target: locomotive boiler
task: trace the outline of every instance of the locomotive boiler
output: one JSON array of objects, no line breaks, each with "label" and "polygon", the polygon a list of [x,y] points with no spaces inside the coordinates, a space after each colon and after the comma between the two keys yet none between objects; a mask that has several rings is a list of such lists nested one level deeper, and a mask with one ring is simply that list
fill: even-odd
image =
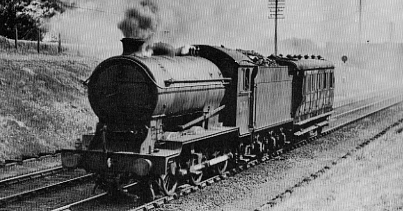
[{"label": "locomotive boiler", "polygon": [[[123,38],[123,55],[109,58],[98,65],[88,80],[88,96],[92,109],[99,119],[95,133],[83,135],[82,141],[76,149],[62,149],[62,165],[68,168],[83,168],[87,171],[95,173],[97,186],[111,192],[118,190],[126,183],[137,181],[143,185],[144,196],[148,199],[154,198],[154,190],[160,190],[167,195],[174,194],[179,181],[186,181],[197,185],[207,171],[219,174],[224,173],[229,162],[233,164],[245,161],[268,152],[273,151],[292,143],[296,139],[320,133],[322,128],[328,124],[328,119],[332,112],[334,93],[334,66],[329,62],[317,57],[278,57],[274,56],[267,58],[244,51],[204,45],[195,45],[186,49],[175,49],[165,44],[157,44],[152,48],[148,49],[142,40]],[[145,56],[148,50],[154,53],[150,56]]]}]

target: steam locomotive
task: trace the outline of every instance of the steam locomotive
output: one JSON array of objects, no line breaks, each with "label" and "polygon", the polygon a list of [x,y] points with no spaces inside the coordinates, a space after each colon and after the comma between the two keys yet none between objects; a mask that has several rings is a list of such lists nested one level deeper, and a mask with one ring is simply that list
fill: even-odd
[{"label": "steam locomotive", "polygon": [[194,45],[186,50],[182,49],[176,50],[163,45],[154,48],[153,56],[143,56],[144,48],[144,41],[130,38],[123,38],[123,54],[105,60],[98,65],[88,80],[88,97],[92,108],[99,119],[95,133],[83,135],[82,141],[76,144],[76,149],[62,149],[62,165],[67,168],[81,168],[96,174],[96,186],[111,192],[120,191],[123,185],[132,181],[138,181],[145,197],[149,200],[154,198],[157,190],[167,195],[174,194],[179,182],[184,180],[195,185],[199,184],[206,171],[223,175],[229,163],[240,163],[284,147],[301,138],[317,135],[328,123],[333,107],[335,81],[334,76],[334,65],[318,56],[263,57],[252,52],[228,49],[222,46]]}]

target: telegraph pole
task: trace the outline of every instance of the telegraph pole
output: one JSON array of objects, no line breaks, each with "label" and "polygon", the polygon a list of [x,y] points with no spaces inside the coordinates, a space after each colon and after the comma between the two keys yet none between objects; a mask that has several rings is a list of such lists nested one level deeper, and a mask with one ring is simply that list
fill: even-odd
[{"label": "telegraph pole", "polygon": [[362,0],[359,0],[359,43],[361,43],[362,39]]},{"label": "telegraph pole", "polygon": [[277,55],[278,53],[278,47],[277,43],[278,37],[278,32],[277,28],[278,23],[278,19],[284,19],[284,13],[283,15],[285,4],[285,0],[269,0],[269,6],[270,12],[269,19],[274,19],[275,23],[274,45],[275,49],[274,50],[274,55]]}]

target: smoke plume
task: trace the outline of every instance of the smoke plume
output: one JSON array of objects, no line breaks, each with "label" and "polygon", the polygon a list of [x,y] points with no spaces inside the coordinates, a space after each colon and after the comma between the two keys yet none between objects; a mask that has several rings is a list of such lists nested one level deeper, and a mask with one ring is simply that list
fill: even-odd
[{"label": "smoke plume", "polygon": [[156,4],[152,2],[147,0],[142,0],[138,6],[128,9],[125,13],[124,21],[119,22],[118,27],[126,38],[138,38],[148,40],[157,32],[159,25],[160,19],[158,15],[159,8]]},{"label": "smoke plume", "polygon": [[[80,45],[80,51],[86,54],[103,58],[119,54],[122,48],[120,40],[123,36],[152,39],[152,42],[165,42],[177,47],[187,44],[198,44],[221,45],[232,48],[252,49],[267,55],[273,53],[274,21],[267,18],[269,13],[268,0],[256,0],[250,1],[238,0],[110,0],[64,0],[68,2],[74,2],[77,8],[70,10],[51,20],[51,27],[56,33],[61,32],[63,41]],[[358,1],[344,0],[332,1],[312,0],[287,0],[284,12],[285,19],[279,20],[278,29],[278,35],[279,41],[295,38],[304,40],[309,39],[321,47],[325,46],[326,42],[357,42],[358,34]],[[390,0],[386,2],[373,0],[365,0],[363,4],[363,27],[362,39],[371,43],[388,41],[392,37],[395,42],[403,40],[403,33],[397,33],[403,29],[403,16],[401,12],[403,4],[400,0]],[[294,48],[280,43],[279,53],[298,53]],[[313,52],[309,50],[309,54],[317,54],[320,52]]]}]

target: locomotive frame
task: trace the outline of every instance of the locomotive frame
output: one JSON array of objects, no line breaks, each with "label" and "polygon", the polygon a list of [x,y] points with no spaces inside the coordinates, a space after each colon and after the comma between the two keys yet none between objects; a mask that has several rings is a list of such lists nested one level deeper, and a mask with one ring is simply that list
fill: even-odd
[{"label": "locomotive frame", "polygon": [[[234,163],[243,162],[267,152],[281,148],[297,139],[318,134],[327,123],[332,111],[334,95],[334,65],[327,61],[316,57],[276,57],[264,58],[264,63],[257,62],[256,57],[247,53],[222,47],[195,45],[188,54],[179,56],[161,55],[142,57],[133,51],[127,51],[133,47],[124,45],[124,54],[106,60],[97,67],[89,80],[89,96],[91,105],[100,120],[94,134],[83,136],[82,143],[75,149],[62,149],[62,165],[67,168],[82,168],[97,175],[97,186],[110,192],[116,192],[124,184],[134,180],[140,181],[143,186],[145,200],[154,199],[154,190],[160,190],[167,195],[174,194],[179,181],[184,179],[193,184],[198,184],[206,171],[212,171],[218,174],[223,174],[229,162]],[[136,88],[142,86],[144,91],[139,92]],[[148,102],[137,102],[139,99]],[[129,46],[135,41],[130,40]],[[149,96],[154,100],[148,101]]]}]

